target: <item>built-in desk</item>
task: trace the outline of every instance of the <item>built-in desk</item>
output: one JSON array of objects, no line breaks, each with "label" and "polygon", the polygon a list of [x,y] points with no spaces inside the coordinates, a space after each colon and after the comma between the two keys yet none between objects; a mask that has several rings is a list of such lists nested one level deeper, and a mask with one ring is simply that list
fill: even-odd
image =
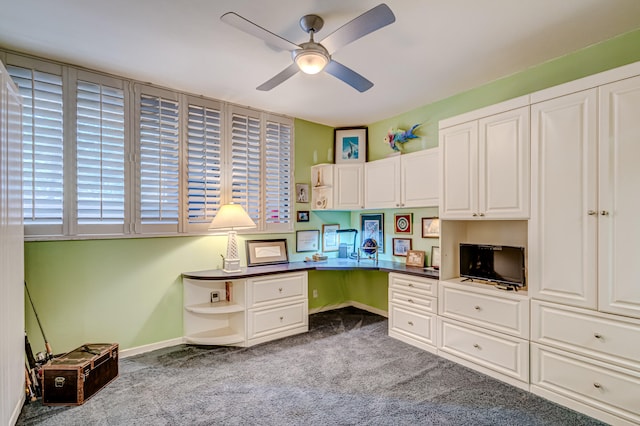
[{"label": "built-in desk", "polygon": [[330,259],[325,261],[293,262],[281,264],[247,267],[236,273],[227,273],[219,269],[188,272],[183,273],[184,307],[184,335],[187,342],[191,344],[248,346],[291,335],[308,331],[308,283],[307,270],[345,271],[358,270],[389,272],[390,280],[393,275],[407,278],[396,282],[393,287],[400,290],[394,297],[406,298],[405,302],[413,304],[416,298],[412,291],[420,292],[419,286],[424,285],[420,280],[438,282],[438,271],[430,268],[408,267],[403,263],[384,261],[341,259]]}]

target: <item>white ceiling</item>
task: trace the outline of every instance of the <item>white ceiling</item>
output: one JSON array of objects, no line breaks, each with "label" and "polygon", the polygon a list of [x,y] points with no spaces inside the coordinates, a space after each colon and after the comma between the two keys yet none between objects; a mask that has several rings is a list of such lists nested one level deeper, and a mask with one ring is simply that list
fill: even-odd
[{"label": "white ceiling", "polygon": [[368,92],[360,93],[326,73],[311,76],[299,73],[268,93],[254,89],[289,65],[292,60],[288,52],[276,51],[261,41],[221,22],[218,17],[230,10],[297,44],[308,40],[298,23],[301,16],[312,13],[323,16],[326,26],[315,36],[318,41],[352,19],[378,4],[379,0],[0,0],[0,46],[19,50],[180,90],[334,126],[364,125],[388,118],[640,27],[640,0],[385,0],[396,16],[396,22],[341,49],[333,55],[336,60],[360,73],[376,84]]}]

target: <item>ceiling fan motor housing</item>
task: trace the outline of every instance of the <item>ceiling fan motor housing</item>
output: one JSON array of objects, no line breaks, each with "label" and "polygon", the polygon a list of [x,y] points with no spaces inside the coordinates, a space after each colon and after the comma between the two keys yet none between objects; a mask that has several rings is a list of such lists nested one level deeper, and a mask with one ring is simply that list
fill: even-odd
[{"label": "ceiling fan motor housing", "polygon": [[312,32],[316,33],[322,29],[324,22],[322,18],[317,15],[311,14],[303,16],[300,20],[300,25],[303,30],[308,33]]}]

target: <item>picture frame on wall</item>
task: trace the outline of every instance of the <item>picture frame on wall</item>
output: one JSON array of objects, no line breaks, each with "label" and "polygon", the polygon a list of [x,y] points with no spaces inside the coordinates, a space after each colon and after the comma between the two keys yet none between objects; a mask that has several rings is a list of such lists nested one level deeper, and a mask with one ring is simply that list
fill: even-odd
[{"label": "picture frame on wall", "polygon": [[425,218],[422,218],[422,238],[440,238],[440,229],[439,218],[435,217],[429,217]]},{"label": "picture frame on wall", "polygon": [[408,253],[412,248],[412,240],[409,238],[393,238],[393,256],[400,256],[407,257]]},{"label": "picture frame on wall", "polygon": [[270,239],[268,240],[247,240],[245,244],[247,259],[247,265],[251,266],[288,263],[287,239]]},{"label": "picture frame on wall", "polygon": [[354,127],[352,128],[339,128],[334,131],[334,164],[349,163],[365,163],[367,158],[367,149],[368,127]]},{"label": "picture frame on wall", "polygon": [[301,230],[296,232],[296,252],[310,252],[319,250],[319,238],[320,230]]},{"label": "picture frame on wall", "polygon": [[368,239],[374,239],[378,248],[378,253],[384,253],[384,213],[375,213],[373,214],[361,214],[361,239],[360,243],[362,247]]},{"label": "picture frame on wall", "polygon": [[309,201],[309,184],[300,183],[296,183],[296,202],[301,203],[308,203]]},{"label": "picture frame on wall", "polygon": [[433,246],[431,250],[431,267],[435,269],[439,269],[440,267],[440,247],[438,246]]},{"label": "picture frame on wall", "polygon": [[412,227],[413,213],[403,213],[401,214],[394,214],[395,234],[412,234]]},{"label": "picture frame on wall", "polygon": [[425,262],[425,258],[426,254],[425,251],[415,250],[409,250],[407,253],[406,265],[409,266],[419,267],[423,267]]},{"label": "picture frame on wall", "polygon": [[339,250],[339,239],[337,231],[341,228],[339,224],[322,224],[322,252],[333,252]]},{"label": "picture frame on wall", "polygon": [[309,211],[305,211],[299,210],[301,211],[297,211],[297,222],[309,222],[310,218],[310,214]]}]

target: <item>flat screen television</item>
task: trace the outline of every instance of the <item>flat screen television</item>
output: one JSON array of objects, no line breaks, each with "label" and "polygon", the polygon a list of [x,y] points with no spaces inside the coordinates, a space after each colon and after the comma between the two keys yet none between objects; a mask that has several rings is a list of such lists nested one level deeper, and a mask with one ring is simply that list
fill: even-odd
[{"label": "flat screen television", "polygon": [[475,279],[497,283],[513,287],[523,287],[526,285],[525,278],[525,252],[524,247],[460,243],[460,276],[471,280]]}]

